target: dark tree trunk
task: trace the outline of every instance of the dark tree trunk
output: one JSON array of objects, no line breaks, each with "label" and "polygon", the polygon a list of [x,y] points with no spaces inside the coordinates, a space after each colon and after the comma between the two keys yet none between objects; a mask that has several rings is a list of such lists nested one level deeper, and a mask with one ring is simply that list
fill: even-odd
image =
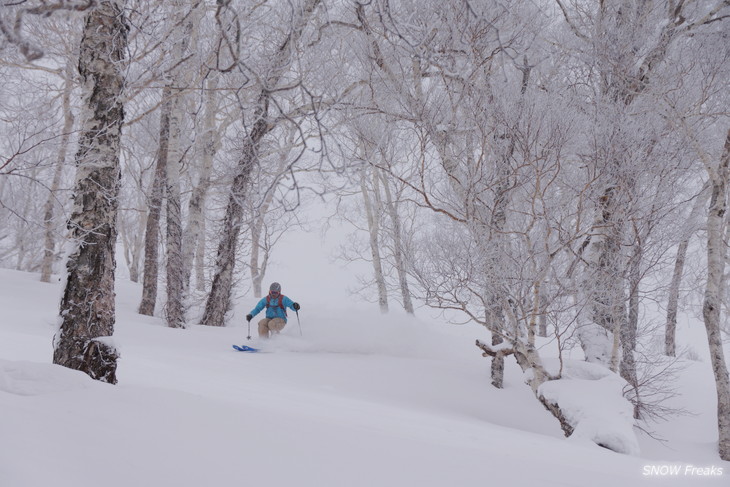
[{"label": "dark tree trunk", "polygon": [[67,225],[76,244],[67,264],[67,280],[60,308],[62,323],[54,341],[54,363],[82,371],[95,379],[116,384],[116,366],[118,354],[109,338],[113,334],[115,319],[115,296],[114,289],[117,200],[121,175],[119,162],[120,140],[124,114],[121,98],[124,81],[123,71],[128,29],[123,11],[115,1],[101,1],[87,16],[80,47],[79,68],[85,105],[84,118],[76,158],[77,174],[74,192],[74,210]]},{"label": "dark tree trunk", "polygon": [[234,179],[222,229],[222,237],[218,247],[216,262],[216,270],[201,324],[209,326],[224,326],[226,313],[230,310],[231,295],[238,239],[244,214],[243,203],[257,156],[258,145],[267,131],[267,124],[261,117],[245,142],[239,165],[238,173]]},{"label": "dark tree trunk", "polygon": [[160,129],[156,168],[151,190],[149,208],[145,236],[145,251],[142,300],[139,307],[139,313],[153,317],[156,303],[159,267],[159,232],[162,203],[167,182],[167,170],[168,148],[170,129],[170,117],[172,105],[170,88],[166,87],[163,91],[163,102],[160,114]]}]

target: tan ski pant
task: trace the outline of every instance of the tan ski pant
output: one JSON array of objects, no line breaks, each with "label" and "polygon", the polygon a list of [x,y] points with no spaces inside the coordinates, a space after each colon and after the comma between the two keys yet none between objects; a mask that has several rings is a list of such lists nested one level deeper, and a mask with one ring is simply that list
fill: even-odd
[{"label": "tan ski pant", "polygon": [[262,338],[269,338],[271,333],[278,333],[285,327],[286,323],[282,318],[265,318],[259,321],[258,326],[259,336]]}]

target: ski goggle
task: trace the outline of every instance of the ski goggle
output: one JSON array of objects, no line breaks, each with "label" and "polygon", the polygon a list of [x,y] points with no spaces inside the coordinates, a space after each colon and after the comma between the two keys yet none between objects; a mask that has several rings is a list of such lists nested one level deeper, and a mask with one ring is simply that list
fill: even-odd
[{"label": "ski goggle", "polygon": [[278,291],[270,291],[270,294],[273,296],[277,296],[281,293]]}]

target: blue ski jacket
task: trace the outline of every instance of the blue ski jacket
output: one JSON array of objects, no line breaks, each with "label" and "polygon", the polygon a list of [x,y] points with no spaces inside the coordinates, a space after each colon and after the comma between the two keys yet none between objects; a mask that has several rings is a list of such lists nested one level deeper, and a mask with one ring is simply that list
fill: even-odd
[{"label": "blue ski jacket", "polygon": [[[282,318],[286,323],[287,319],[286,310],[281,306],[279,300],[283,298],[283,306],[294,310],[293,306],[294,302],[288,297],[280,295],[279,297],[265,297],[260,300],[256,306],[250,313],[254,317],[266,307],[266,318]],[[269,302],[267,308],[267,298]]]}]

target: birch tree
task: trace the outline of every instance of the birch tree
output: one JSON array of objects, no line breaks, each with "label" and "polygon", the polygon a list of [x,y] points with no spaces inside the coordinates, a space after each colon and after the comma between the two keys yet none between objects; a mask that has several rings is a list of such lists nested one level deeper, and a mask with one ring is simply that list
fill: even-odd
[{"label": "birch tree", "polygon": [[707,223],[707,279],[704,296],[703,314],[710,350],[711,362],[716,384],[718,411],[719,453],[722,460],[730,460],[730,378],[724,353],[722,335],[720,323],[721,317],[723,288],[727,283],[725,278],[726,254],[724,238],[730,188],[730,129],[728,129],[721,157],[717,164],[706,161],[711,190]]},{"label": "birch tree", "polygon": [[680,289],[684,270],[687,253],[691,237],[697,232],[701,213],[706,204],[709,194],[709,186],[706,185],[696,197],[691,210],[681,229],[681,239],[678,246],[667,301],[667,315],[665,327],[664,353],[668,356],[672,357],[676,357],[676,340],[677,314],[679,306]]},{"label": "birch tree", "polygon": [[594,102],[602,107],[592,125],[603,132],[597,134],[593,163],[599,177],[592,185],[596,189],[593,226],[582,257],[586,261],[582,286],[591,305],[579,330],[587,357],[618,371],[620,362],[621,330],[628,325],[627,260],[620,250],[628,230],[627,221],[631,218],[624,209],[636,196],[637,186],[632,184],[634,163],[631,157],[642,153],[643,148],[631,145],[632,139],[645,143],[626,131],[639,105],[655,103],[657,94],[661,87],[661,70],[675,45],[701,27],[720,20],[723,16],[720,11],[724,6],[722,2],[701,6],[670,2],[603,2],[591,9],[585,9],[577,3],[555,0],[578,45],[587,52],[597,78],[590,82],[596,86]]},{"label": "birch tree", "polygon": [[[407,67],[408,71],[394,71],[399,64],[386,58],[386,54],[394,42],[382,42],[365,14],[364,6],[357,7],[357,16],[368,42],[377,67],[392,85],[385,90],[394,91],[408,111],[404,118],[416,118],[428,142],[433,145],[456,201],[448,201],[456,206],[453,212],[443,208],[442,197],[439,203],[424,185],[424,170],[419,171],[421,182],[416,189],[424,199],[426,206],[462,222],[472,233],[478,255],[495,255],[495,272],[489,272],[494,280],[484,284],[496,293],[491,299],[486,299],[489,326],[497,343],[500,339],[499,334],[503,318],[497,310],[502,300],[496,263],[500,259],[497,249],[487,249],[484,245],[494,245],[497,239],[490,241],[490,227],[497,236],[500,231],[500,202],[494,206],[493,217],[485,219],[478,201],[480,190],[472,186],[472,179],[482,177],[486,154],[498,161],[508,161],[515,145],[510,142],[509,128],[501,127],[502,133],[494,134],[495,119],[488,108],[464,109],[470,102],[479,107],[484,106],[484,100],[493,101],[496,97],[490,86],[490,71],[497,55],[518,48],[524,31],[519,29],[518,15],[498,8],[492,12],[475,12],[457,7],[449,11],[445,31],[467,28],[472,29],[469,46],[453,45],[454,41],[447,36],[434,36],[428,32],[413,33],[414,39],[404,39],[402,46],[415,59]],[[523,59],[522,65],[517,63],[519,76],[514,85],[520,91],[527,86],[530,68]],[[506,203],[509,199],[510,177],[500,179],[506,190],[497,190],[498,200]],[[446,56],[440,61],[434,60],[444,52],[462,52],[467,53],[464,59],[454,60]],[[501,357],[496,357],[493,382],[500,385]],[[388,32],[400,32],[400,26],[385,23],[380,28]],[[476,27],[483,19],[494,31],[481,31]],[[503,162],[502,173],[511,171],[508,162]],[[433,109],[439,105],[448,106],[448,110]],[[465,167],[460,165],[461,158],[469,162]],[[438,85],[430,81],[434,78],[440,79]],[[384,113],[390,114],[391,108],[383,108]],[[482,224],[472,224],[477,219],[481,219]],[[427,41],[434,45],[426,47],[423,43]],[[507,62],[512,64],[513,60],[506,56]],[[410,46],[420,45],[415,51]],[[428,86],[424,80],[428,76]]]},{"label": "birch tree", "polygon": [[[379,195],[379,189],[377,173],[366,165],[364,165],[360,175],[360,186],[365,213],[369,238],[369,245],[373,268],[375,282],[378,293],[378,302],[381,313],[387,313],[389,308],[388,305],[388,294],[386,286],[381,255],[380,232],[381,225],[380,221],[383,210]],[[374,188],[371,194],[369,179],[373,182]]]},{"label": "birch tree", "polygon": [[[438,228],[429,233],[414,261],[418,262],[414,273],[429,305],[461,311],[507,342],[494,348],[480,342],[483,352],[499,359],[512,354],[523,369],[532,371],[528,382],[538,398],[541,384],[555,378],[545,367],[535,345],[537,318],[541,312],[540,289],[562,248],[576,237],[556,239],[559,232],[551,232],[552,218],[566,218],[551,214],[561,205],[548,199],[561,175],[560,154],[566,131],[555,119],[527,116],[541,111],[531,105],[522,105],[531,69],[528,60],[507,58],[504,71],[509,73],[496,92],[497,80],[490,77],[492,57],[506,49],[526,48],[521,41],[511,13],[502,10],[474,12],[454,6],[442,15],[456,24],[446,24],[444,32],[458,25],[465,34],[458,39],[446,35],[433,37],[429,31],[408,31],[409,39],[389,38],[376,31],[364,6],[358,6],[357,17],[376,70],[390,83],[383,91],[397,98],[404,109],[403,119],[417,119],[424,142],[416,177],[402,177],[423,206],[434,211],[434,220],[429,226]],[[392,9],[386,25],[378,24],[379,29],[405,36]],[[413,46],[422,46],[433,43],[411,63],[389,58],[404,54],[414,59]],[[561,420],[567,435],[573,430],[562,418],[559,406],[543,400],[546,407]],[[513,202],[507,190],[528,196],[527,203]],[[457,62],[447,57],[439,61],[439,53],[466,53]],[[391,105],[378,108],[393,116]],[[548,114],[557,110],[541,105]],[[537,97],[549,106],[548,98]],[[417,15],[406,10],[401,15]],[[428,72],[429,82],[423,82]]]},{"label": "birch tree", "polygon": [[56,212],[56,194],[60,187],[75,119],[71,106],[71,93],[74,88],[72,63],[69,58],[65,67],[62,100],[63,124],[60,144],[59,145],[56,166],[50,188],[49,194],[44,207],[44,222],[45,228],[43,260],[41,266],[41,282],[49,282],[53,271],[53,265],[56,259],[56,237],[57,231],[54,224]]},{"label": "birch tree", "polygon": [[408,272],[409,260],[407,254],[406,239],[403,222],[399,207],[400,202],[391,188],[392,181],[387,178],[385,170],[377,170],[376,172],[380,180],[385,196],[384,203],[392,228],[391,228],[393,259],[398,278],[398,286],[404,310],[409,314],[414,314],[414,308],[410,286],[408,279]]},{"label": "birch tree", "polygon": [[217,89],[219,85],[219,75],[211,74],[204,82],[203,105],[203,114],[201,122],[201,128],[195,139],[196,148],[195,152],[201,161],[198,178],[193,188],[188,204],[188,217],[183,238],[183,267],[186,272],[184,283],[186,290],[190,289],[190,278],[193,268],[195,268],[196,284],[196,289],[202,292],[205,288],[204,263],[204,256],[202,252],[196,252],[198,248],[205,248],[205,206],[211,184],[214,158],[221,145],[222,134],[231,122],[218,124],[215,119],[218,108],[218,100]]},{"label": "birch tree", "polygon": [[77,172],[74,193],[74,210],[68,224],[76,247],[69,257],[67,265],[67,278],[60,308],[61,322],[60,329],[54,339],[54,363],[85,372],[95,379],[115,384],[118,353],[110,339],[114,331],[115,315],[114,289],[117,198],[120,181],[119,155],[121,130],[124,119],[123,105],[120,100],[124,84],[124,65],[128,29],[124,13],[116,1],[103,0],[87,15],[80,47],[79,66],[84,104],[79,147],[76,157]]},{"label": "birch tree", "polygon": [[185,153],[182,131],[185,99],[185,91],[191,85],[194,71],[184,61],[190,55],[189,51],[196,48],[197,34],[197,26],[200,22],[203,2],[197,1],[188,7],[182,0],[177,0],[171,4],[175,10],[175,23],[179,26],[172,53],[177,65],[170,75],[167,86],[171,88],[170,126],[168,155],[167,160],[167,197],[166,220],[167,227],[166,278],[167,289],[166,320],[169,327],[180,328],[185,326],[186,291],[187,287],[186,282],[190,271],[185,266],[183,243],[183,231],[180,175]]},{"label": "birch tree", "polygon": [[[342,246],[338,257],[348,262],[363,260],[372,265],[372,277],[360,276],[361,287],[356,292],[374,289],[379,308],[384,313],[389,311],[391,299],[398,300],[408,314],[414,314],[413,295],[409,281],[409,247],[415,236],[413,212],[405,212],[404,193],[405,185],[392,176],[392,167],[406,165],[408,145],[404,143],[404,139],[392,135],[399,132],[386,118],[378,114],[359,115],[342,121],[342,131],[331,135],[337,138],[344,153],[342,157],[353,162],[353,167],[349,168],[340,182],[343,186],[336,189],[338,196],[337,216],[356,229],[353,238],[347,238],[348,243]],[[367,106],[368,100],[350,101],[356,105]],[[360,235],[364,235],[366,243],[361,242]]]}]

